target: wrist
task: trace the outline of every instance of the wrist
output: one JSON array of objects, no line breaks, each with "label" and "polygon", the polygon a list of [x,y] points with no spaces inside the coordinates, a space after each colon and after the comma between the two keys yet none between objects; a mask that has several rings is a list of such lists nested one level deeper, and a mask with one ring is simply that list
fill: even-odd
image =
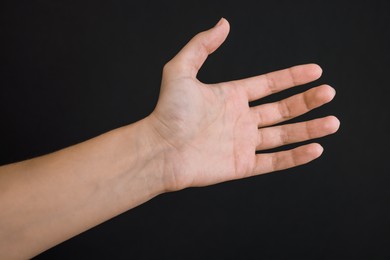
[{"label": "wrist", "polygon": [[[131,178],[135,178],[138,180],[134,182],[134,180],[128,182],[129,184],[138,183],[138,187],[145,190],[141,192],[147,192],[147,196],[151,198],[169,190],[167,184],[166,175],[167,155],[170,149],[168,145],[156,134],[152,125],[150,117],[147,117],[137,122],[119,129],[120,134],[123,138],[123,142],[128,149],[126,153],[128,166],[126,175]],[[130,187],[132,190],[136,187]]]}]

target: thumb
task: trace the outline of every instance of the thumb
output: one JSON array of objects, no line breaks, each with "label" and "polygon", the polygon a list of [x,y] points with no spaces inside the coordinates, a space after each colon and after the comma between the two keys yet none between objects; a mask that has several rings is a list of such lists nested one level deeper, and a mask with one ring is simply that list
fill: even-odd
[{"label": "thumb", "polygon": [[213,53],[225,40],[229,32],[230,27],[228,21],[222,17],[219,22],[212,28],[206,31],[199,33],[190,40],[173,59],[166,64],[164,68],[164,72],[165,76],[172,78],[183,77],[190,77],[195,78],[199,70],[207,58],[209,54]]}]

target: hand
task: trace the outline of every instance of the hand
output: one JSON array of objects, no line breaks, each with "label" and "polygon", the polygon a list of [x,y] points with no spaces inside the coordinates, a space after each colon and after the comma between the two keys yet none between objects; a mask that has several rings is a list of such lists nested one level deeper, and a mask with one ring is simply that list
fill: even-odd
[{"label": "hand", "polygon": [[332,100],[335,94],[334,89],[326,85],[320,86],[280,101],[253,107],[249,107],[249,102],[292,87],[310,82],[319,78],[323,72],[318,65],[308,64],[245,79],[215,84],[205,84],[196,79],[197,73],[209,54],[213,53],[223,42],[229,33],[229,24],[224,18],[215,27],[197,35],[164,67],[160,97],[155,110],[148,118],[156,136],[169,147],[164,157],[164,179],[167,190],[173,191],[192,186],[203,186],[289,168],[307,163],[320,156],[323,149],[319,144],[314,143],[298,147],[294,149],[272,153],[255,154],[259,151],[320,137],[336,132],[339,126],[339,120],[332,116],[304,122],[274,126],[276,124],[303,114]]}]

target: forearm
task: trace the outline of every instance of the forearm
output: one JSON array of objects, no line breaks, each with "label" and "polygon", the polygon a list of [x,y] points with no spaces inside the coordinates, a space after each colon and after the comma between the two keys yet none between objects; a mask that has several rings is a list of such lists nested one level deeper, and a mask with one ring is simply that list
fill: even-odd
[{"label": "forearm", "polygon": [[82,143],[48,155],[14,164],[0,167],[0,259],[7,259],[11,257],[22,258],[30,257],[148,200],[164,191],[164,183],[162,177],[164,147],[160,146],[155,140],[151,140],[148,134],[149,129],[143,120],[132,125],[117,129]]}]

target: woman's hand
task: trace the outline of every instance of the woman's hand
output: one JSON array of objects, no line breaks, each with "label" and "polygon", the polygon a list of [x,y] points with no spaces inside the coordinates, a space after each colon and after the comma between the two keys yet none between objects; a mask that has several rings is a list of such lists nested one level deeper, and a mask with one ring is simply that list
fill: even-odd
[{"label": "woman's hand", "polygon": [[319,144],[313,143],[282,152],[255,154],[259,151],[325,136],[336,132],[339,126],[339,120],[333,116],[297,123],[274,126],[279,123],[303,114],[332,100],[336,91],[329,86],[323,85],[280,101],[253,107],[248,106],[250,102],[280,91],[316,80],[321,76],[322,70],[318,65],[312,64],[302,65],[262,75],[240,80],[215,84],[204,84],[196,78],[197,73],[208,56],[222,44],[229,32],[229,23],[223,18],[213,29],[197,34],[164,68],[160,97],[156,109],[146,120],[152,128],[156,138],[164,143],[167,148],[164,157],[163,177],[166,189],[171,191],[193,186],[203,186],[289,168],[307,163],[320,156],[323,149]]}]

